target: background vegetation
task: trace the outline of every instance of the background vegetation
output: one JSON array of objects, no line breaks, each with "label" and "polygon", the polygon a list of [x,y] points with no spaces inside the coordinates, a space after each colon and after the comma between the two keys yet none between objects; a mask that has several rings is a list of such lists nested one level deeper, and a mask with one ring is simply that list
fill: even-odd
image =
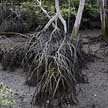
[{"label": "background vegetation", "polygon": [[2,83],[0,83],[0,108],[13,108],[15,105],[15,100],[13,99],[13,95],[12,90]]},{"label": "background vegetation", "polygon": [[[22,17],[21,16],[22,21],[21,19],[20,23],[23,22],[23,27],[21,28],[25,27],[25,29],[23,31],[27,32],[29,30],[36,30],[34,29],[40,25],[42,26],[46,24],[48,20],[47,18],[41,10],[39,4],[34,0],[35,1],[31,0],[19,0],[15,2],[15,1],[8,0],[7,2],[4,2],[9,4],[10,3],[8,2],[13,3],[13,8],[17,7],[16,8],[16,10],[19,10],[19,8],[21,12],[20,13]],[[86,2],[86,3],[83,16],[81,26],[81,28],[91,28],[95,27],[99,28],[100,27],[100,23],[99,22],[100,22],[99,11],[96,0],[89,0],[87,1]],[[76,14],[77,14],[77,10],[79,5],[79,0],[63,0],[65,1],[60,1],[60,3],[62,15],[64,17],[68,24],[68,29],[72,30],[72,27],[74,23]],[[42,3],[43,8],[47,10],[50,16],[54,15],[55,12],[54,1],[48,0],[43,0]],[[94,24],[94,22],[98,22],[99,23]],[[20,29],[19,32],[22,32]],[[12,4],[10,7],[12,8]],[[86,25],[85,27],[82,25]],[[2,26],[4,24],[3,22]],[[98,18],[98,21],[97,20]]]}]

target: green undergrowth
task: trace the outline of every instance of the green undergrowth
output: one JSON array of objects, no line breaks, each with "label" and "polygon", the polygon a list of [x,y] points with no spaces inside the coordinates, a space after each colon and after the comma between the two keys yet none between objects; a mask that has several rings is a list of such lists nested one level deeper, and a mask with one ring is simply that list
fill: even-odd
[{"label": "green undergrowth", "polygon": [[13,97],[14,95],[12,91],[12,90],[2,83],[0,83],[0,108],[14,108],[14,107],[16,103]]}]

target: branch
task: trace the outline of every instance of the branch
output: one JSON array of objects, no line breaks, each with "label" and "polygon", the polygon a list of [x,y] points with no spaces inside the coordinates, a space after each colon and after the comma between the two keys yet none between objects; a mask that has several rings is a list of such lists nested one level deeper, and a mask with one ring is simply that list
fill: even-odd
[{"label": "branch", "polygon": [[42,7],[41,2],[41,0],[40,1],[38,0],[36,1],[38,2],[40,7],[43,12],[50,20],[49,21],[43,29],[44,32],[47,28],[48,30],[48,27],[52,24],[55,29],[59,29],[57,28],[59,27],[54,24],[54,20],[56,23],[56,19],[57,21],[59,18],[62,23],[64,27],[64,32],[67,33],[67,26],[66,22],[62,16],[61,13],[60,9],[59,0],[55,0],[55,4],[56,14],[51,18],[46,10]]},{"label": "branch", "polygon": [[66,22],[62,16],[61,13],[60,9],[59,0],[55,0],[55,6],[58,18],[59,18],[62,23],[64,27],[64,32],[67,33],[67,26]]},{"label": "branch", "polygon": [[76,41],[76,37],[77,38],[80,25],[81,21],[84,8],[85,2],[85,0],[80,0],[80,2],[77,14],[76,18],[73,29],[71,37],[71,40],[75,39]]},{"label": "branch", "polygon": [[[51,19],[51,17],[48,13],[42,6],[41,0],[40,1],[38,0],[37,1],[41,9],[46,16],[47,17],[49,18],[47,19]],[[52,26],[55,28],[60,29],[53,23],[52,22]]]}]

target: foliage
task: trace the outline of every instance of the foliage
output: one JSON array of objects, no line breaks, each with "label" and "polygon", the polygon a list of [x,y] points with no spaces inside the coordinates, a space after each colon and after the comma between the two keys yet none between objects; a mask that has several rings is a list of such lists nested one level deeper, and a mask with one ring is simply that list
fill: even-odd
[{"label": "foliage", "polygon": [[[61,4],[61,10],[62,14],[66,19],[69,15],[74,16],[75,16],[78,8],[79,6],[79,0],[70,0],[70,4],[69,5],[69,0],[68,2],[66,1],[62,1]],[[87,14],[91,17],[95,16],[98,11],[97,3],[96,0],[92,1],[94,0],[88,0],[86,3],[84,12],[86,13],[84,14]],[[48,2],[48,0],[46,4],[43,5],[46,5],[47,8],[51,8],[49,7],[48,6],[48,5],[54,6],[52,2],[52,5],[50,1],[50,5]],[[53,10],[49,11],[52,12],[52,11]],[[68,6],[70,5],[70,7]]]},{"label": "foliage", "polygon": [[11,107],[15,106],[15,103],[16,105],[14,98],[13,100],[13,95],[12,90],[2,83],[0,83],[0,108],[13,108]]},{"label": "foliage", "polygon": [[85,8],[84,12],[86,15],[87,16],[90,18],[95,17],[99,12],[98,6],[95,4],[94,5],[92,4],[87,3],[85,6]]},{"label": "foliage", "polygon": [[[79,0],[70,0],[70,5],[69,2],[65,1],[62,1],[61,4],[61,10],[62,14],[66,20],[70,14],[70,18],[71,17],[75,16],[79,5]],[[45,18],[44,14],[42,13],[40,7],[39,9],[39,5],[33,2],[29,2],[31,1],[27,2],[24,2],[22,5],[27,11],[31,13],[34,12],[32,15],[34,16],[36,15],[37,17],[40,16],[44,18]],[[84,13],[85,14],[91,18],[91,17],[95,17],[96,16],[98,12],[97,5],[95,0],[93,1],[88,0],[86,3]],[[54,15],[55,12],[54,1],[46,0],[47,1],[43,1],[42,4],[43,8],[47,10],[50,15]]]},{"label": "foliage", "polygon": [[39,23],[45,24],[45,23],[47,20],[45,16],[42,12],[38,4],[31,2],[27,1],[29,2],[23,2],[21,5],[22,10],[23,10],[27,13],[28,13],[31,19],[30,19],[32,23],[32,24],[36,25],[34,24],[41,24]]},{"label": "foliage", "polygon": [[[48,21],[46,17],[42,11],[41,10],[39,5],[36,1],[28,0],[18,0],[21,4],[21,10],[23,10],[27,13],[29,14],[29,18],[27,19],[32,20],[28,22],[33,23],[30,25],[36,25],[34,26],[41,24],[39,25],[43,25]],[[70,21],[74,20],[79,4],[79,0],[63,0],[65,1],[60,0],[61,12],[63,16],[66,20],[70,18],[71,19]],[[96,0],[87,0],[86,3],[84,11],[84,15],[83,18],[86,19],[90,19],[88,20],[95,18],[98,14],[98,10]],[[51,16],[53,16],[55,13],[54,0],[42,0],[42,6],[46,11],[47,9],[48,14]],[[9,0],[7,1],[11,1],[13,0]],[[15,0],[14,3],[16,3]],[[4,1],[5,3],[5,0]]]}]

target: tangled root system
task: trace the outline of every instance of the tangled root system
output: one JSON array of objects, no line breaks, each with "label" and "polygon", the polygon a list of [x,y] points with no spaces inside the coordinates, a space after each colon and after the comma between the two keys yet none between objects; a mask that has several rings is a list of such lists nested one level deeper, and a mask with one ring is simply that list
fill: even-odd
[{"label": "tangled root system", "polygon": [[37,86],[37,88],[34,94],[34,96],[32,102],[34,104],[40,105],[48,108],[49,107],[51,107],[52,108],[54,103],[53,102],[57,101],[59,105],[66,104],[70,104],[68,103],[75,104],[76,104],[78,100],[77,101],[76,94],[76,84],[79,83],[84,82],[85,80],[84,76],[81,72],[81,65],[80,65],[82,58],[81,54],[74,44],[73,45],[69,38],[69,37],[65,35],[61,32],[60,31],[56,31],[52,33],[48,32],[40,32],[38,33],[30,39],[27,43],[28,46],[27,47],[28,50],[25,56],[23,61],[24,65],[29,67],[29,70],[27,75],[26,84],[30,85],[31,86]]},{"label": "tangled root system", "polygon": [[21,66],[22,59],[23,59],[25,54],[23,53],[26,53],[24,47],[25,43],[25,39],[23,39],[19,37],[18,38],[20,39],[16,40],[18,39],[14,37],[13,39],[12,37],[10,38],[5,37],[1,39],[0,44],[0,60],[4,70],[10,69],[8,70],[13,71],[15,71],[13,70]]},{"label": "tangled root system", "polygon": [[85,76],[82,74],[81,69],[82,56],[80,50],[77,49],[76,45],[71,42],[68,36],[64,34],[60,31],[56,31],[52,32],[38,32],[30,37],[29,39],[23,39],[23,41],[19,42],[17,41],[13,42],[13,40],[9,41],[8,39],[8,44],[2,42],[0,45],[0,59],[4,70],[5,69],[9,69],[12,71],[16,68],[21,67],[27,72],[26,83],[30,86],[36,86],[36,90],[33,97],[32,104],[36,104],[40,106],[41,107],[43,106],[47,108],[51,108],[55,106],[56,105],[60,105],[62,108],[62,105],[69,104],[77,104],[78,101],[76,97],[76,84],[78,83],[85,82]]}]

